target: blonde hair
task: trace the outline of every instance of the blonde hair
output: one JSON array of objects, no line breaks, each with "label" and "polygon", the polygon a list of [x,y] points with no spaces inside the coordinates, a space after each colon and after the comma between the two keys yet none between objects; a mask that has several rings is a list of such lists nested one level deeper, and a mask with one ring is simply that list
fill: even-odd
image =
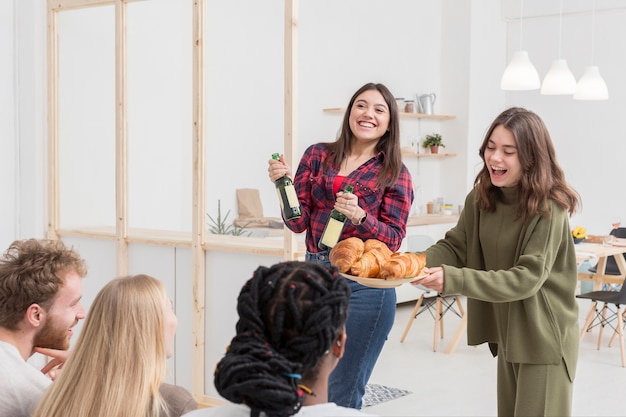
[{"label": "blonde hair", "polygon": [[147,275],[138,275],[113,279],[99,291],[88,313],[75,347],[59,376],[44,396],[32,417],[154,417],[167,415],[167,408],[158,390],[166,374],[165,317],[167,298],[164,286],[161,282]]}]

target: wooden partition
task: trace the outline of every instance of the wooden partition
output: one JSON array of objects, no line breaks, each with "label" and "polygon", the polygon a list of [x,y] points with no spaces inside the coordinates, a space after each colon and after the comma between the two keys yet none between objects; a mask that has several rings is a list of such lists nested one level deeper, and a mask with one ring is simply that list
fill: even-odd
[{"label": "wooden partition", "polygon": [[[48,0],[48,237],[56,239],[115,240],[115,270],[117,275],[129,274],[129,243],[191,248],[192,296],[193,301],[191,334],[192,344],[191,390],[203,405],[218,404],[218,399],[206,397],[206,369],[213,367],[205,365],[205,304],[206,284],[217,278],[205,273],[207,254],[212,251],[220,251],[277,256],[287,260],[300,258],[303,250],[293,234],[285,229],[284,240],[274,240],[207,235],[206,212],[207,189],[206,178],[206,145],[213,139],[205,134],[205,106],[210,97],[205,97],[205,13],[206,0],[189,0],[192,10],[189,24],[191,49],[191,100],[190,137],[180,145],[191,147],[191,185],[185,184],[191,191],[189,199],[191,225],[188,230],[162,230],[132,226],[129,217],[129,203],[133,198],[133,189],[129,188],[129,172],[132,172],[133,162],[129,155],[129,125],[136,121],[129,113],[129,65],[134,59],[129,47],[129,5],[143,0]],[[102,199],[107,202],[114,197],[114,213],[101,210],[91,225],[88,218],[76,224],[65,225],[61,219],[65,216],[61,195],[68,195],[71,203],[82,204],[79,200],[104,191],[94,186],[87,192],[76,190],[76,195],[71,195],[76,183],[64,177],[60,149],[68,139],[60,120],[72,120],[72,114],[62,114],[61,105],[65,92],[60,81],[61,55],[59,18],[64,14],[91,8],[104,8],[106,16],[112,16],[113,39],[104,41],[114,44],[114,101],[108,111],[114,114],[114,126],[107,125],[101,130],[114,132],[114,169],[105,166],[97,175],[109,176],[115,190],[110,196]],[[284,149],[288,164],[296,160],[297,140],[297,0],[285,0],[284,30],[285,34],[285,104]],[[97,165],[104,156],[96,154],[93,163]],[[86,131],[86,135],[99,135],[99,131]],[[98,139],[94,139],[95,146],[102,143]],[[99,80],[90,80],[95,87]],[[83,170],[86,176],[90,175],[89,170]]]}]

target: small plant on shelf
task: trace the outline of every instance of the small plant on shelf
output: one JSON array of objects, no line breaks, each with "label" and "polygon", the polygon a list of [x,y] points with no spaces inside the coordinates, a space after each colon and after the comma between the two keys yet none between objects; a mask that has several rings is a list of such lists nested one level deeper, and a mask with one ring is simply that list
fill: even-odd
[{"label": "small plant on shelf", "polygon": [[442,137],[441,134],[437,133],[431,133],[433,134],[426,135],[425,139],[421,145],[425,148],[429,148],[431,152],[435,154],[438,153],[438,148],[441,147],[445,147],[445,146],[442,141]]},{"label": "small plant on shelf", "polygon": [[250,236],[252,233],[246,230],[246,223],[243,227],[239,227],[233,224],[227,224],[227,219],[230,213],[229,209],[226,214],[222,219],[221,212],[221,202],[222,201],[218,200],[218,208],[217,217],[215,220],[210,214],[206,213],[212,224],[208,227],[210,232],[213,234],[229,235],[238,236]]}]

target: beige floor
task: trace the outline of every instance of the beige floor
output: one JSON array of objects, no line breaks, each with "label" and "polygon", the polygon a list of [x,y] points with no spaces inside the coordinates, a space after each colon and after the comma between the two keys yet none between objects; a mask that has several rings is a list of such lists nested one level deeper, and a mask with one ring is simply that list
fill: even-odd
[{"label": "beige floor", "polygon": [[[472,347],[467,346],[465,333],[454,354],[445,354],[444,349],[459,321],[452,313],[445,316],[446,321],[444,338],[439,344],[438,352],[433,352],[433,321],[431,317],[423,314],[416,319],[404,343],[399,342],[414,305],[413,302],[398,305],[396,322],[369,382],[410,390],[412,394],[367,408],[362,411],[383,416],[496,416],[496,362],[486,346]],[[617,340],[612,347],[607,347],[611,332],[605,329],[604,342],[600,351],[596,349],[598,330],[594,329],[581,343],[578,368],[574,391],[573,416],[626,416],[626,406],[622,401],[626,393],[626,368],[621,367],[619,344]],[[580,325],[590,305],[586,300],[580,300]]]}]

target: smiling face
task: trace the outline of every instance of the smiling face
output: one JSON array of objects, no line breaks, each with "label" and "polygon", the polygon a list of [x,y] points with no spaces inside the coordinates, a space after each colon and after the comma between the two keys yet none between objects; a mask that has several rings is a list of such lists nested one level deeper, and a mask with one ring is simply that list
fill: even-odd
[{"label": "smiling face", "polygon": [[490,175],[491,183],[497,187],[513,187],[517,185],[521,178],[522,172],[522,167],[520,161],[516,142],[513,133],[502,125],[498,125],[493,131],[484,150],[484,161]]},{"label": "smiling face", "polygon": [[81,302],[82,294],[82,283],[81,278],[74,270],[65,274],[64,283],[60,288],[51,306],[45,313],[45,321],[41,329],[38,331],[33,340],[33,346],[38,347],[65,350],[69,349],[70,345],[70,340],[73,334],[72,328],[78,323],[78,321],[85,318],[85,312]]},{"label": "smiling face", "polygon": [[390,118],[390,112],[387,104],[383,96],[378,90],[367,90],[357,96],[350,110],[349,124],[351,132],[356,140],[365,142],[376,141],[382,137],[388,130]]}]

